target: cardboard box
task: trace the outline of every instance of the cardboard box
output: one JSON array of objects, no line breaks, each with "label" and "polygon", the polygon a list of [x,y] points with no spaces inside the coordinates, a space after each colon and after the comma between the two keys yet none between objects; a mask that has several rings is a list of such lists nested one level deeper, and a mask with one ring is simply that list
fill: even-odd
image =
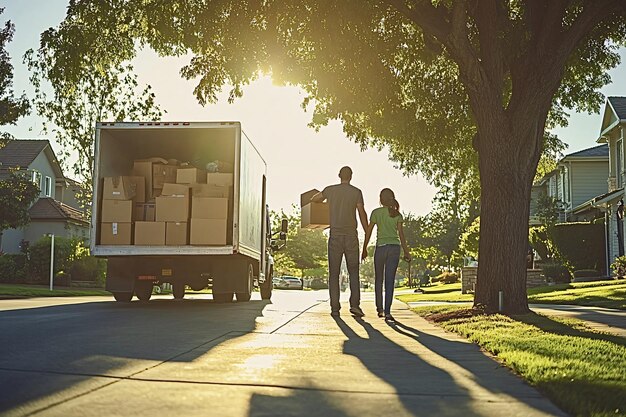
[{"label": "cardboard box", "polygon": [[133,202],[130,200],[102,200],[101,207],[101,216],[100,221],[104,223],[120,223],[131,222],[133,217]]},{"label": "cardboard box", "polygon": [[225,245],[226,243],[227,219],[191,219],[190,238],[190,245]]},{"label": "cardboard box", "polygon": [[165,183],[160,193],[160,196],[190,197],[190,189],[189,185],[169,183]]},{"label": "cardboard box", "polygon": [[189,238],[188,227],[188,222],[166,222],[166,245],[173,246],[188,245]]},{"label": "cardboard box", "polygon": [[227,186],[219,186],[208,184],[196,184],[192,186],[192,197],[208,197],[225,198],[229,198],[230,194],[231,187]]},{"label": "cardboard box", "polygon": [[301,193],[300,206],[301,208],[310,203],[312,197],[320,192],[320,191],[316,189],[312,189],[312,190],[306,192],[302,194]]},{"label": "cardboard box", "polygon": [[130,245],[132,242],[132,225],[130,222],[122,223],[115,222],[111,223],[105,223],[100,224],[100,245]]},{"label": "cardboard box", "polygon": [[145,178],[142,176],[131,176],[127,178],[129,178],[135,189],[135,196],[131,199],[137,203],[142,203],[146,201],[146,191]]},{"label": "cardboard box", "polygon": [[152,181],[153,162],[150,160],[137,160],[133,162],[132,176],[144,177],[145,189],[145,197],[144,201],[149,200],[153,198],[152,192],[153,188]]},{"label": "cardboard box", "polygon": [[189,218],[189,197],[160,196],[156,198],[156,222],[186,222]]},{"label": "cardboard box", "polygon": [[222,186],[233,186],[233,173],[207,173],[207,184]]},{"label": "cardboard box", "polygon": [[156,221],[156,203],[135,203],[133,209],[133,221]]},{"label": "cardboard box", "polygon": [[228,198],[198,197],[193,197],[192,201],[191,218],[204,219],[228,219]]},{"label": "cardboard box", "polygon": [[163,187],[164,183],[175,183],[178,166],[174,165],[164,164],[158,163],[154,163],[153,165],[152,188],[158,189]]},{"label": "cardboard box", "polygon": [[176,179],[176,183],[181,184],[193,184],[206,183],[206,172],[207,171],[192,167],[186,168],[178,168],[177,173]]},{"label": "cardboard box", "polygon": [[161,246],[165,245],[165,226],[166,226],[165,222],[148,222],[140,221],[135,223],[135,235],[134,244],[137,246]]},{"label": "cardboard box", "polygon": [[302,207],[301,212],[301,227],[309,229],[323,229],[328,228],[330,224],[329,215],[329,207],[328,203],[316,203],[312,202]]},{"label": "cardboard box", "polygon": [[129,200],[135,197],[136,191],[135,185],[133,181],[131,181],[131,177],[125,176],[119,176],[115,177],[104,177],[102,197],[105,200]]}]

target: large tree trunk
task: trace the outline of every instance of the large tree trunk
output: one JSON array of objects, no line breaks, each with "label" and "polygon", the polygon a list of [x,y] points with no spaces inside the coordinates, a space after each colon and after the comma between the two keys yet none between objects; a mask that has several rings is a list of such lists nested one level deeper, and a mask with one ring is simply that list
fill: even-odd
[{"label": "large tree trunk", "polygon": [[484,306],[487,312],[499,311],[499,292],[502,291],[503,299],[502,311],[508,314],[520,314],[529,312],[526,289],[526,258],[528,247],[529,205],[531,188],[539,152],[536,147],[538,137],[524,138],[513,128],[509,133],[492,129],[490,134],[483,134],[480,139],[479,158],[481,193],[480,235],[479,246],[479,263],[475,299],[475,306]]}]

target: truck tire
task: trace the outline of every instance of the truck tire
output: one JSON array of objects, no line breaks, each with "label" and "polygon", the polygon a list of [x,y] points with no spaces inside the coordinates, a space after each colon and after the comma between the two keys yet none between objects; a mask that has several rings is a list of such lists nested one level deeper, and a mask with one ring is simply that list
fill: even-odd
[{"label": "truck tire", "polygon": [[273,267],[271,267],[268,274],[267,273],[265,282],[261,283],[259,287],[260,287],[261,298],[264,300],[268,300],[271,299],[273,286],[272,282],[273,272]]},{"label": "truck tire", "polygon": [[228,293],[213,293],[213,300],[217,303],[228,303],[232,302],[233,294],[232,292]]},{"label": "truck tire", "polygon": [[246,302],[250,301],[254,284],[254,277],[253,268],[252,264],[249,264],[248,267],[247,278],[246,276],[247,282],[247,286],[245,292],[236,292],[236,297],[238,302]]},{"label": "truck tire", "polygon": [[175,300],[176,299],[183,299],[185,294],[185,283],[176,282],[172,284],[172,292]]},{"label": "truck tire", "polygon": [[135,294],[139,300],[144,301],[149,301],[151,297],[153,289],[153,281],[136,281],[135,286]]},{"label": "truck tire", "polygon": [[113,292],[114,299],[118,302],[129,303],[133,297],[133,293],[131,292]]}]

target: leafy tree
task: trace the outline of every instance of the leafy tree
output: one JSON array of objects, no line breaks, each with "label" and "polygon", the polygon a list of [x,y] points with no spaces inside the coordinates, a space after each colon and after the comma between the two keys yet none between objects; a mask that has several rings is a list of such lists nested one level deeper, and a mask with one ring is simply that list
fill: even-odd
[{"label": "leafy tree", "polygon": [[460,250],[464,255],[474,257],[472,258],[478,259],[479,242],[480,228],[480,219],[478,216],[464,232],[461,237]]},{"label": "leafy tree", "polygon": [[37,186],[20,171],[3,171],[5,178],[0,179],[0,234],[6,229],[22,227],[30,222],[28,210],[38,196],[40,192]]},{"label": "leafy tree", "polygon": [[[44,131],[52,133],[62,148],[61,160],[66,163],[72,155],[77,156],[73,169],[75,176],[83,181],[88,191],[83,200],[89,202],[94,163],[94,128],[97,121],[119,121],[159,120],[163,114],[157,103],[149,85],[140,90],[136,75],[131,64],[119,63],[110,66],[99,63],[97,54],[87,54],[82,64],[81,75],[77,78],[68,77],[65,70],[68,56],[55,49],[53,45],[64,32],[76,33],[84,29],[85,22],[78,19],[63,22],[59,30],[49,29],[42,34],[42,46],[38,51],[28,50],[24,57],[31,73],[30,79],[35,88],[35,97],[33,101],[38,114],[44,118]],[[52,86],[53,93],[49,96],[46,81]]]},{"label": "leafy tree", "polygon": [[[15,30],[14,25],[8,20],[0,31],[0,126],[11,124],[15,124],[18,119],[27,114],[30,108],[28,100],[24,94],[20,97],[15,97],[12,87],[13,81],[13,67],[10,61],[10,57],[6,50],[6,44],[11,41]],[[5,132],[0,132],[0,147],[2,147],[4,140],[10,139],[10,135]],[[4,12],[4,8],[0,8],[0,15]]]},{"label": "leafy tree", "polygon": [[292,272],[298,271],[302,277],[305,275],[305,270],[321,268],[327,264],[327,241],[325,236],[321,230],[309,230],[301,228],[301,220],[299,208],[293,206],[294,214],[287,216],[282,210],[280,214],[276,212],[271,213],[273,229],[279,228],[281,220],[287,218],[289,226],[286,246],[274,255],[275,259],[274,271],[279,273]]},{"label": "leafy tree", "polygon": [[[270,72],[277,83],[300,85],[306,93],[303,106],[313,106],[312,126],[320,127],[335,119],[342,121],[346,134],[363,146],[389,147],[392,158],[407,172],[421,171],[437,185],[446,183],[453,176],[477,166],[480,177],[481,216],[480,263],[475,302],[493,311],[498,307],[498,291],[504,292],[506,312],[527,313],[525,255],[526,257],[530,191],[544,143],[546,129],[566,123],[566,108],[597,112],[603,97],[597,90],[611,80],[606,71],[619,63],[618,46],[624,43],[626,31],[626,3],[621,0],[454,0],[389,0],[322,2],[315,0],[284,1],[228,0],[213,2],[122,0],[114,2],[73,1],[60,30],[42,39],[44,48],[54,49],[64,59],[58,63],[65,79],[76,80],[95,62],[108,69],[134,57],[138,46],[149,45],[162,55],[193,54],[189,64],[182,69],[182,76],[199,80],[194,92],[201,103],[214,102],[223,85],[232,84],[230,100],[242,95],[243,87],[259,76],[260,71]],[[80,31],[69,24],[80,22]]]}]

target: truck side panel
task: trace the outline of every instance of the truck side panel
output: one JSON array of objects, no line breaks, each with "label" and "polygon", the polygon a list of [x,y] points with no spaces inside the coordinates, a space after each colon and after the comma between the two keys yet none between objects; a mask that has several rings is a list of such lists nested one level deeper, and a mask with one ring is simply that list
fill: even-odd
[{"label": "truck side panel", "polygon": [[238,214],[239,252],[243,254],[257,259],[261,258],[261,252],[263,248],[263,224],[262,220],[264,211],[263,202],[263,179],[266,174],[266,166],[264,161],[256,149],[242,131],[240,146],[240,150],[241,154],[239,160],[243,162],[239,165],[239,207]]}]

